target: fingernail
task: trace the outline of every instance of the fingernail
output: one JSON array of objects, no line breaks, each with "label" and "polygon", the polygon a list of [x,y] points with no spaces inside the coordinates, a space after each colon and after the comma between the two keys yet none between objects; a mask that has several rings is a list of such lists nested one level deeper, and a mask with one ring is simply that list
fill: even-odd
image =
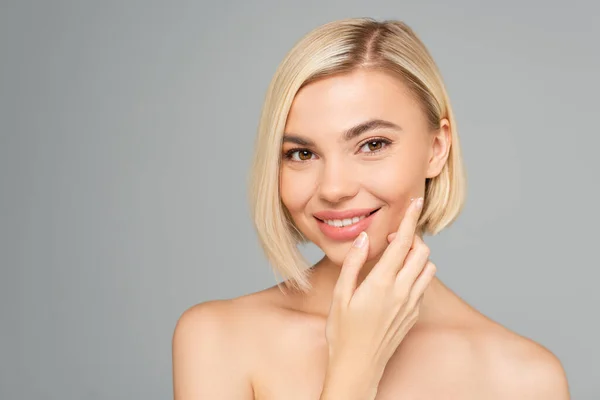
[{"label": "fingernail", "polygon": [[423,201],[423,197],[419,197],[417,200],[416,205],[417,209],[421,209],[423,205],[424,199]]},{"label": "fingernail", "polygon": [[355,240],[353,243],[353,247],[360,248],[363,246],[366,240],[366,236],[367,236],[366,232],[362,231],[359,235]]}]

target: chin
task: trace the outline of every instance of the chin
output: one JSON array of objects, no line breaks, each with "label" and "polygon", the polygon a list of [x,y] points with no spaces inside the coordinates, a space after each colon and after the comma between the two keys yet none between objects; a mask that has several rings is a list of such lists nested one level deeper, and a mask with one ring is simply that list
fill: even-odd
[{"label": "chin", "polygon": [[[332,244],[328,244],[321,248],[327,258],[334,264],[339,266],[343,265],[345,259],[352,245],[352,242],[344,242],[346,243]],[[377,241],[375,238],[371,239],[370,237],[369,246],[369,252],[367,257],[367,261],[371,261],[378,258],[386,247]]]},{"label": "chin", "polygon": [[334,264],[339,266],[343,265],[346,256],[352,244],[344,244],[335,247],[337,248],[328,248],[322,249],[324,253],[328,260],[329,260]]}]

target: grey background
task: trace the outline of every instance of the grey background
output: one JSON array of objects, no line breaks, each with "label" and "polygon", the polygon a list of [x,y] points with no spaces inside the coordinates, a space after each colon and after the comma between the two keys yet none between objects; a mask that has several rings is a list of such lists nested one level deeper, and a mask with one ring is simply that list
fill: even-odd
[{"label": "grey background", "polygon": [[[428,240],[442,280],[482,312],[510,328],[547,346],[564,362],[574,399],[600,399],[598,257],[598,132],[599,50],[598,5],[593,2],[367,1],[236,1],[213,2],[101,1],[2,1],[0,12],[0,399],[162,399],[171,397],[171,335],[178,316],[189,306],[208,299],[233,297],[268,287],[276,282],[261,253],[248,216],[245,184],[263,95],[276,66],[292,45],[312,28],[334,19],[358,16],[402,19],[414,28],[432,52],[444,76],[455,108],[469,179],[469,198],[463,215],[450,229]],[[310,247],[304,250],[315,261],[320,252]]]}]

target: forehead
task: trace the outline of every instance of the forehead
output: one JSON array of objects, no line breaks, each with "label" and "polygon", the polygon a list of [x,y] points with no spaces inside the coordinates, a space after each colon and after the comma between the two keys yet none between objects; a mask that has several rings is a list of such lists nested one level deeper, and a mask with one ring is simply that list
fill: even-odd
[{"label": "forehead", "polygon": [[405,129],[424,123],[424,117],[414,97],[403,82],[397,77],[387,72],[371,70],[358,70],[350,73],[340,74],[324,78],[311,83],[301,89],[296,95],[292,104],[286,123],[286,132],[293,132],[309,136],[324,134],[340,133],[350,127],[370,119],[381,119],[393,122]]}]

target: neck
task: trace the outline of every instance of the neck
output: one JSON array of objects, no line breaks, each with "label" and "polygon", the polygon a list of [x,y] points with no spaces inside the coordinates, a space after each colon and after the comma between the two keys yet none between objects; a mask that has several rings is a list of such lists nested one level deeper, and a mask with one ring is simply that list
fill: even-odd
[{"label": "neck", "polygon": [[[305,305],[322,315],[328,315],[334,288],[341,271],[341,266],[334,263],[326,257],[324,257],[312,267],[311,281],[313,289],[307,299]],[[444,314],[441,308],[445,308],[450,305],[451,297],[458,298],[436,277],[434,277],[425,291],[423,297],[420,309],[419,324],[433,323],[440,320]],[[357,281],[357,288],[361,285],[370,272],[376,264],[379,258],[367,261],[360,271]]]}]

